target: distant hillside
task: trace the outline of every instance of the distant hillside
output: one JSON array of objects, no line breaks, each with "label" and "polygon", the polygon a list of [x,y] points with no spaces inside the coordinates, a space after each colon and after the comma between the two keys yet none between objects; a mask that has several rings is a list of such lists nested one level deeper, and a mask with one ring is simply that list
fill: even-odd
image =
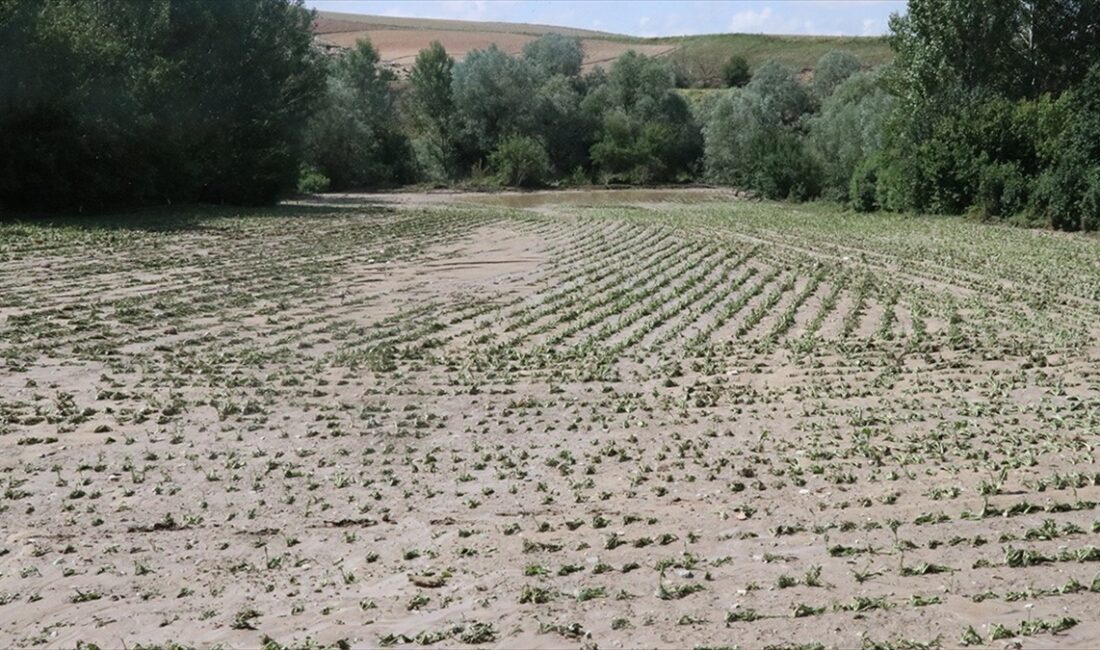
[{"label": "distant hillside", "polygon": [[584,65],[588,68],[609,63],[622,53],[632,49],[650,56],[667,56],[676,61],[699,83],[716,84],[723,63],[735,54],[744,56],[753,68],[769,59],[775,59],[807,74],[821,55],[832,49],[844,49],[852,52],[868,67],[885,63],[893,57],[884,37],[781,36],[742,34],[728,34],[651,38],[641,38],[589,30],[533,24],[390,17],[326,12],[319,12],[314,28],[318,41],[331,48],[348,48],[361,38],[369,38],[386,62],[400,70],[411,66],[417,53],[436,39],[456,58],[461,59],[467,52],[494,44],[505,52],[517,55],[526,43],[545,33],[558,33],[579,38],[586,53]]},{"label": "distant hillside", "polygon": [[888,62],[894,58],[885,37],[855,37],[737,34],[715,34],[707,35],[652,39],[644,42],[673,46],[677,49],[669,54],[701,78],[720,78],[721,70],[726,61],[734,54],[744,56],[753,70],[767,60],[775,60],[803,73],[810,73],[821,56],[831,50],[840,49],[848,51],[858,57],[865,67],[874,67]]},{"label": "distant hillside", "polygon": [[612,34],[578,29],[539,25],[387,17],[320,12],[314,28],[320,42],[331,47],[349,48],[360,38],[369,38],[386,62],[399,69],[410,68],[418,52],[437,39],[453,57],[460,59],[470,50],[487,48],[491,43],[509,54],[519,54],[525,44],[546,33],[558,33],[579,38],[586,54],[584,64],[586,68],[608,63],[624,52],[632,49],[650,56],[670,55],[677,48],[675,44],[646,43]]}]

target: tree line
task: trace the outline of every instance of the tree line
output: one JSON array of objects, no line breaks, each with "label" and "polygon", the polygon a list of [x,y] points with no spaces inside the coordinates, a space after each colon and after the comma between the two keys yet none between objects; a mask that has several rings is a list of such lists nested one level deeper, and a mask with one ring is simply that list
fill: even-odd
[{"label": "tree line", "polygon": [[456,61],[437,43],[420,52],[406,80],[397,77],[367,40],[337,56],[325,56],[311,43],[311,15],[298,0],[150,0],[138,4],[126,0],[0,0],[0,47],[22,63],[0,69],[0,209],[100,209],[125,205],[196,201],[266,204],[290,192],[357,189],[415,183],[533,186],[599,183],[717,183],[748,189],[768,198],[839,200],[860,211],[887,210],[961,214],[1072,230],[1100,228],[1100,0],[910,0],[907,13],[891,17],[889,40],[896,58],[886,66],[866,70],[853,55],[838,50],[821,57],[810,80],[773,61],[750,70],[743,58],[732,57],[722,71],[728,90],[684,93],[675,61],[627,52],[605,69],[582,70],[583,51],[578,40],[552,33],[533,40],[514,56],[491,46]]},{"label": "tree line", "polygon": [[665,61],[628,52],[617,59],[606,73],[602,68],[582,73],[583,51],[577,39],[549,33],[525,45],[520,56],[512,56],[495,47],[473,51],[457,63],[438,42],[418,54],[406,84],[395,84],[395,74],[381,66],[378,54],[368,41],[361,41],[349,53],[331,62],[324,105],[307,126],[307,162],[310,182],[329,183],[329,189],[398,184],[415,179],[442,183],[491,181],[516,186],[538,186],[553,182],[604,182],[645,183],[689,181],[698,174],[703,142],[701,130],[684,98],[676,92],[671,69]]}]

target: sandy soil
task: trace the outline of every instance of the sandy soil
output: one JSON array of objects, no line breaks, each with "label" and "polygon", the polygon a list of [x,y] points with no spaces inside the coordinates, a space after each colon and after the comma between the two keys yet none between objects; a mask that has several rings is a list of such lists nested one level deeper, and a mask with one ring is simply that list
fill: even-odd
[{"label": "sandy soil", "polygon": [[[268,636],[286,645],[566,647],[866,646],[872,643],[1087,648],[1100,636],[1097,590],[1100,479],[1094,456],[1100,420],[1095,311],[1069,299],[1024,306],[1017,291],[971,300],[989,281],[979,269],[942,267],[936,284],[915,255],[842,235],[804,237],[739,217],[761,207],[720,191],[695,192],[333,195],[300,202],[304,215],[214,220],[179,230],[58,230],[27,236],[0,230],[0,473],[0,646],[129,647],[145,643],[256,647]],[[723,222],[696,220],[693,210],[722,210]]]}]

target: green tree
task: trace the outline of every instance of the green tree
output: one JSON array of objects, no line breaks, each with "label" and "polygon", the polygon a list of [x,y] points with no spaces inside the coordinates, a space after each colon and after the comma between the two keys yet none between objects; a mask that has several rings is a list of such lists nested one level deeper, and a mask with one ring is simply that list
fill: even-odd
[{"label": "green tree", "polygon": [[882,205],[892,209],[962,212],[976,205],[986,216],[1006,216],[1005,211],[1017,210],[1028,195],[1035,210],[1056,224],[1064,224],[1064,194],[1077,195],[1085,173],[1070,172],[1081,166],[1069,163],[1054,168],[1043,152],[1051,147],[1040,118],[1046,105],[1082,85],[1089,66],[1100,60],[1100,48],[1095,47],[1100,30],[1100,2],[1073,0],[911,0],[906,16],[892,16],[890,42],[897,56],[884,79],[899,101],[886,127],[886,142],[876,176]]},{"label": "green tree", "polygon": [[311,15],[297,0],[172,0],[79,2],[74,0],[0,0],[0,50],[20,65],[7,65],[0,74],[0,207],[30,209],[97,209],[115,205],[196,200],[239,203],[268,203],[295,186],[301,158],[302,127],[322,83],[310,30]]},{"label": "green tree", "polygon": [[892,108],[893,99],[882,87],[877,73],[868,72],[855,74],[839,84],[824,103],[821,112],[809,121],[809,142],[818,159],[822,161],[823,186],[827,197],[837,200],[847,200],[853,175],[862,161],[876,155],[883,147],[885,122]]},{"label": "green tree", "polygon": [[785,124],[794,124],[813,108],[813,101],[807,90],[796,78],[791,69],[774,61],[768,61],[758,68],[751,81],[743,89],[760,97],[764,104],[763,110],[778,117]]},{"label": "green tree", "polygon": [[605,83],[592,89],[581,107],[600,124],[597,138],[590,151],[593,162],[605,179],[615,179],[633,182],[664,182],[685,178],[694,173],[702,148],[702,136],[687,104],[674,90],[674,78],[667,61],[642,56],[630,51],[620,56],[613,65]]},{"label": "green tree", "polygon": [[550,174],[550,161],[546,151],[538,140],[529,136],[514,135],[505,138],[490,156],[490,163],[501,183],[511,186],[522,187],[533,187],[542,185]]},{"label": "green tree", "polygon": [[167,60],[168,93],[154,104],[167,112],[159,126],[171,127],[178,150],[202,201],[257,204],[269,203],[296,186],[302,153],[303,125],[314,107],[323,79],[319,73],[318,54],[312,45],[312,15],[296,0],[230,0],[214,3],[197,0],[169,0],[168,32],[151,61]]},{"label": "green tree", "polygon": [[1053,227],[1068,230],[1100,230],[1100,65],[1096,65],[1065,99],[1062,103],[1069,111],[1068,119],[1061,119],[1055,111],[1043,111],[1042,116],[1052,121],[1052,125],[1039,131],[1058,132],[1047,145],[1039,147],[1042,153],[1053,152],[1053,162],[1041,174],[1036,184],[1032,205],[1035,215]]},{"label": "green tree", "polygon": [[1093,0],[1025,0],[1022,4],[1024,31],[1019,39],[1024,47],[1029,64],[1025,71],[1025,83],[1029,96],[1037,97],[1044,93],[1059,93],[1084,81],[1091,68],[1100,62],[1100,3]]},{"label": "green tree", "polygon": [[416,128],[428,144],[430,155],[448,178],[457,177],[455,142],[455,131],[457,126],[453,118],[454,102],[452,87],[452,71],[455,61],[438,41],[433,41],[427,48],[419,52],[410,73],[409,82],[409,97]]},{"label": "green tree", "polygon": [[750,81],[752,76],[750,70],[748,62],[743,56],[738,55],[734,55],[727,61],[722,70],[722,77],[727,87],[742,87]]},{"label": "green tree", "polygon": [[833,50],[828,52],[819,59],[814,68],[812,86],[815,96],[822,101],[830,96],[839,84],[860,71],[861,65],[857,57],[849,52],[842,50]]},{"label": "green tree", "polygon": [[488,49],[472,51],[453,68],[453,95],[466,159],[470,162],[484,158],[495,149],[504,136],[534,133],[534,105],[538,83],[538,76],[532,65],[525,60],[511,57],[492,44]]},{"label": "green tree", "polygon": [[357,41],[355,47],[332,63],[323,105],[311,119],[307,133],[307,149],[310,164],[330,180],[330,189],[339,190],[402,183],[412,179],[411,153],[407,138],[400,130],[395,109],[394,73],[382,66],[379,54],[367,39]]},{"label": "green tree", "polygon": [[577,87],[577,80],[559,74],[550,77],[537,90],[534,109],[538,135],[548,153],[554,169],[559,176],[569,174],[579,167],[585,169],[590,166],[588,160],[589,150],[595,139],[598,124],[591,115],[582,109],[583,96]]},{"label": "green tree", "polygon": [[555,33],[547,33],[524,45],[522,52],[523,59],[527,61],[544,77],[559,75],[567,77],[576,77],[580,72],[584,54],[579,39]]},{"label": "green tree", "polygon": [[776,62],[768,62],[760,67],[750,83],[741,89],[734,89],[710,108],[708,121],[704,129],[705,147],[704,158],[706,175],[712,181],[756,190],[771,198],[808,198],[818,195],[821,185],[821,169],[801,138],[803,117],[813,104],[805,88],[795,79],[792,71]]},{"label": "green tree", "polygon": [[1092,65],[1100,61],[1100,4],[1092,0],[910,0],[906,14],[892,16],[890,42],[895,54],[893,83],[895,90],[906,104],[942,96],[946,88],[989,91],[1012,98],[1036,98],[1045,92],[1058,94],[1082,81]]}]

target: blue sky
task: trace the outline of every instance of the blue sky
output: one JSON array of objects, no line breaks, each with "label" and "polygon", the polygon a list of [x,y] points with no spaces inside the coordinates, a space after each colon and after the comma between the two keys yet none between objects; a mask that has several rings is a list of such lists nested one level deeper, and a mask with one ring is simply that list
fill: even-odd
[{"label": "blue sky", "polygon": [[323,10],[394,16],[537,23],[599,30],[641,36],[651,36],[735,32],[782,34],[858,35],[878,35],[886,33],[890,13],[905,11],[905,0],[578,0],[306,0],[306,5]]}]

